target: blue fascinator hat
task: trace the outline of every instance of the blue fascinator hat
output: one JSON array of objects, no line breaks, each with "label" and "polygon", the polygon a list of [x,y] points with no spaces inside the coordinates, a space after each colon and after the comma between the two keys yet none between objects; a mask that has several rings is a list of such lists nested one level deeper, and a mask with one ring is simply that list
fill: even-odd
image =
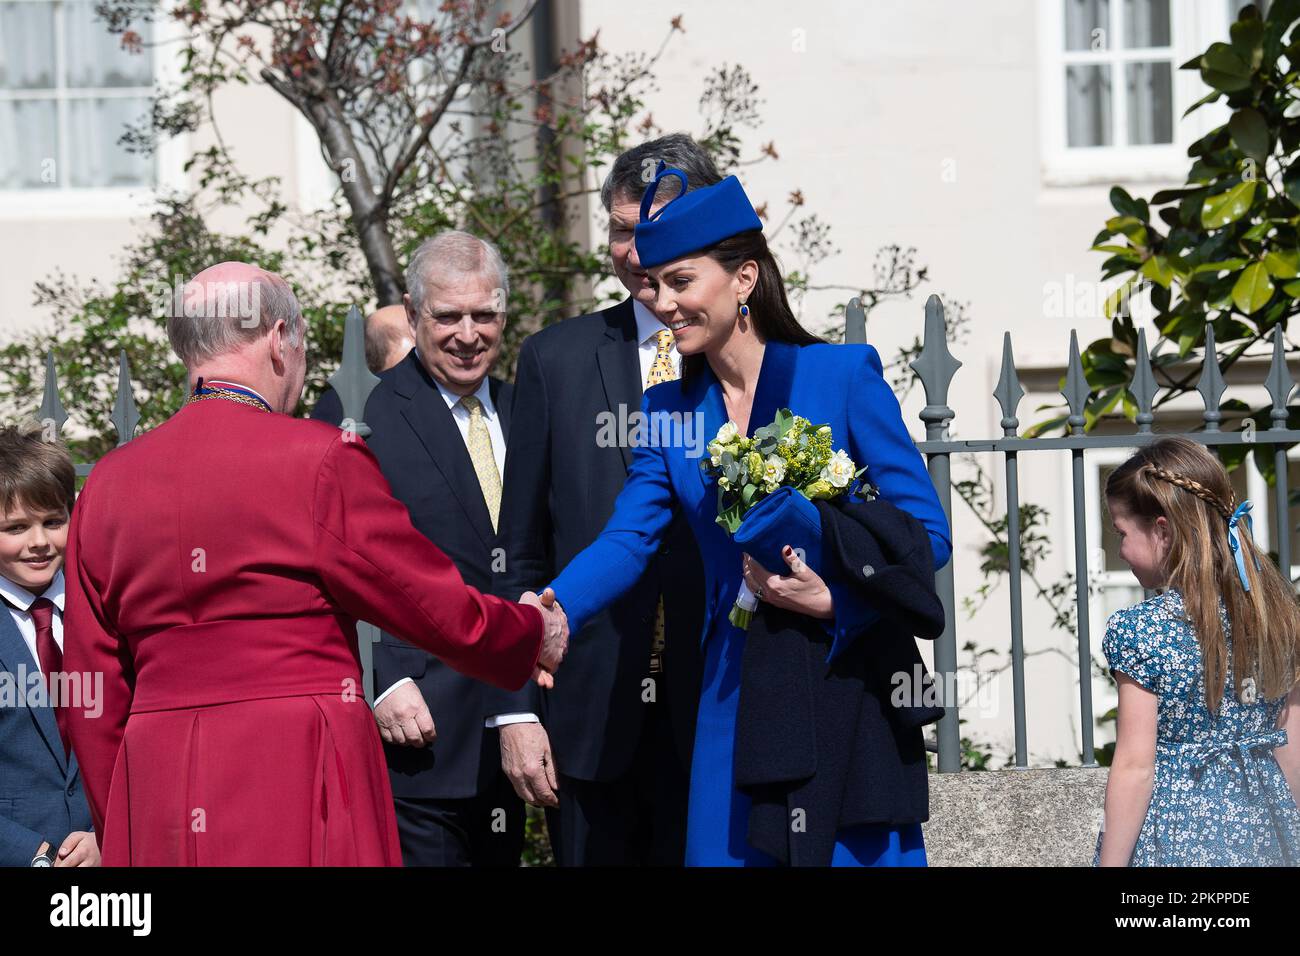
[{"label": "blue fascinator hat", "polygon": [[[743,232],[762,229],[762,223],[737,178],[733,174],[714,184],[688,192],[687,175],[679,169],[668,167],[661,161],[654,182],[646,191],[641,202],[639,222],[634,231],[634,240],[638,259],[643,267],[653,267],[710,247],[723,240]],[[668,177],[675,177],[681,182],[681,192],[651,216],[650,211],[661,181]]]}]

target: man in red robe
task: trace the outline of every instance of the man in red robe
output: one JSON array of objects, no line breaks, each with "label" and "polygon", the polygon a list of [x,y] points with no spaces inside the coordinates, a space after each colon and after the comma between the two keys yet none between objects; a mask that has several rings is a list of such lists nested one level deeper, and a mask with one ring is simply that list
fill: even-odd
[{"label": "man in red robe", "polygon": [[393,805],[379,736],[363,693],[355,624],[361,618],[432,652],[458,671],[505,688],[519,689],[532,674],[546,684],[568,645],[564,617],[529,593],[516,605],[468,588],[447,556],[412,527],[405,507],[392,497],[373,455],[356,436],[321,423],[292,417],[305,381],[305,322],[285,280],[244,263],[222,263],[187,284],[168,324],[169,338],[190,373],[191,398],[171,419],[99,461],[75,506],[68,549],[64,668],[86,687],[85,704],[65,713],[106,865],[401,865]]}]

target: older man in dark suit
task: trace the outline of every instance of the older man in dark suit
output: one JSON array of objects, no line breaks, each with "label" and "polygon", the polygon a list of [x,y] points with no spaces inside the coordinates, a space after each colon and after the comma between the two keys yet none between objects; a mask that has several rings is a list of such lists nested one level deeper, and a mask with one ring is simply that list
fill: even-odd
[{"label": "older man in dark suit", "polygon": [[[547,815],[552,844],[560,865],[683,864],[690,761],[700,686],[703,576],[698,547],[680,514],[664,539],[658,559],[631,593],[572,637],[564,674],[545,695],[544,719],[559,770],[560,804]],[[659,161],[686,172],[690,189],[717,183],[721,177],[704,150],[680,133],[641,144],[618,157],[602,189],[602,202],[609,215],[608,239],[613,268],[630,297],[609,309],[559,322],[531,336],[522,346],[516,379],[514,431],[507,470],[502,532],[511,594],[544,584],[598,536],[626,479],[632,454],[627,441],[602,441],[602,423],[624,422],[638,410],[647,385],[677,377],[680,362],[670,333],[648,308],[655,296],[632,243],[642,197]]]},{"label": "older man in dark suit", "polygon": [[[413,524],[451,558],[467,583],[484,591],[499,591],[504,558],[496,540],[506,446],[510,431],[511,386],[490,374],[500,352],[508,285],[504,263],[493,245],[468,233],[451,231],[427,240],[414,254],[407,270],[406,311],[416,346],[401,362],[382,373],[363,414],[373,433],[366,439],[395,495],[409,510]],[[523,796],[545,805],[555,803],[554,767],[525,767],[521,754],[538,751],[535,689],[506,693],[455,672],[429,654],[385,633],[374,651],[375,711],[388,762],[405,865],[518,865],[524,834]],[[343,414],[336,394],[324,394],[312,417],[339,424]]]}]

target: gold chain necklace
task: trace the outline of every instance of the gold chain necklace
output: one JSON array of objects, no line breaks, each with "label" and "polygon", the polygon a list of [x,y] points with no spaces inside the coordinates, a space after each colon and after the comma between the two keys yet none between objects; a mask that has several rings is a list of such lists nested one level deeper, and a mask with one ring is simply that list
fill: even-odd
[{"label": "gold chain necklace", "polygon": [[204,386],[209,390],[204,394],[197,394],[189,396],[186,405],[213,399],[222,399],[257,408],[263,411],[269,411],[265,404],[259,400],[218,386]]}]

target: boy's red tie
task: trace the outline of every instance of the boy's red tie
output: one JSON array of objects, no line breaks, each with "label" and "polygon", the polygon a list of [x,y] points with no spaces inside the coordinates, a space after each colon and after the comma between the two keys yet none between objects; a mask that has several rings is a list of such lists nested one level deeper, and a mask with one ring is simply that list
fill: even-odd
[{"label": "boy's red tie", "polygon": [[[49,599],[39,598],[31,606],[29,610],[36,627],[36,643],[38,659],[42,671],[46,678],[47,687],[53,687],[52,675],[62,671],[63,654],[54,637],[52,624],[55,606]],[[68,737],[64,724],[63,712],[58,703],[51,694],[50,705],[53,709],[65,750],[65,757],[69,755]]]}]

